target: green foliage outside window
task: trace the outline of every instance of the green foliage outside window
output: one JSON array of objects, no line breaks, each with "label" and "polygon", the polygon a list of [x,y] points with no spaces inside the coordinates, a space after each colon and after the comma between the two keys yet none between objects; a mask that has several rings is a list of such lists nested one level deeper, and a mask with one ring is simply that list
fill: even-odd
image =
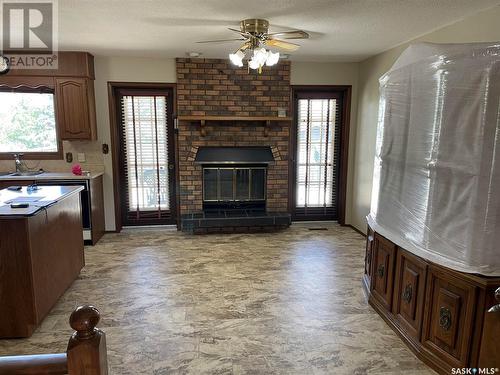
[{"label": "green foliage outside window", "polygon": [[50,93],[32,93],[10,92],[0,92],[0,152],[57,152],[57,143],[56,128],[54,108],[54,95]]}]

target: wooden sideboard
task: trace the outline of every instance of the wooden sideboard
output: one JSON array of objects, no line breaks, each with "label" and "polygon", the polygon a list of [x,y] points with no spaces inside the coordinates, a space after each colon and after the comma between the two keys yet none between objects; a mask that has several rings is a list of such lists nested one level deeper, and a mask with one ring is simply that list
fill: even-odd
[{"label": "wooden sideboard", "polygon": [[500,303],[495,297],[495,292],[500,286],[500,277],[488,277],[460,272],[432,263],[405,250],[368,227],[363,285],[369,297],[369,302],[373,307],[415,353],[424,362],[441,374],[450,374],[453,368],[500,368],[500,346],[498,342],[500,335],[500,311],[487,312]]}]

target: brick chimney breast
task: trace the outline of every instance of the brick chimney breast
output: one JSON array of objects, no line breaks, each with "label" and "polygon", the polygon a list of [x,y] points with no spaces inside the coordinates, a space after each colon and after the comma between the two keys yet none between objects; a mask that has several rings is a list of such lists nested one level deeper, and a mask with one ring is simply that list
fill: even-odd
[{"label": "brick chimney breast", "polygon": [[[290,96],[290,61],[281,61],[278,65],[263,68],[261,75],[252,70],[248,72],[247,67],[239,68],[233,66],[228,59],[178,58],[176,62],[177,76],[177,116],[224,116],[247,117],[269,117],[278,118],[278,109],[285,109],[287,116],[291,116]],[[205,137],[201,134],[200,123],[184,120],[178,121],[178,143],[180,199],[180,209],[182,214],[202,211],[202,167],[193,162],[199,146],[270,146],[276,161],[268,167],[267,190],[267,212],[288,212],[288,164],[290,128],[291,124],[289,118],[282,121],[273,121],[272,125],[265,131],[266,123],[262,121],[207,121],[203,130]]]}]

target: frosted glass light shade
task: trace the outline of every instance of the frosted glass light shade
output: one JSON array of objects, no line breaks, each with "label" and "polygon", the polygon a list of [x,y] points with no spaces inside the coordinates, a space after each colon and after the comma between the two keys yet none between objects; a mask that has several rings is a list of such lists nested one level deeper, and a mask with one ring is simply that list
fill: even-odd
[{"label": "frosted glass light shade", "polygon": [[245,55],[244,54],[242,51],[239,50],[235,53],[233,53],[229,54],[229,58],[231,62],[235,65],[239,67],[242,67],[243,65],[243,59]]}]

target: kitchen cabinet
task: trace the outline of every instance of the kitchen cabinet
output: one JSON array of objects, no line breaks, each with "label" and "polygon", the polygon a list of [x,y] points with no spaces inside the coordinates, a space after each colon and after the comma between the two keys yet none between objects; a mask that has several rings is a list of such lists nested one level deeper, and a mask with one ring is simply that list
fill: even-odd
[{"label": "kitchen cabinet", "polygon": [[[82,226],[79,193],[80,187],[44,187],[31,195],[55,202],[44,208],[32,208],[23,213],[16,212],[16,209],[0,214],[0,298],[0,338],[29,337],[67,289],[78,276],[84,265],[84,247],[82,239]],[[20,192],[1,192],[0,205],[20,195],[25,196],[29,193],[25,188]]]},{"label": "kitchen cabinet", "polygon": [[57,78],[55,85],[55,93],[57,113],[57,121],[61,140],[96,140],[97,136],[95,106],[94,89],[93,80],[86,78]]},{"label": "kitchen cabinet", "polygon": [[56,120],[58,128],[58,135],[61,140],[97,140],[96,114],[95,110],[94,69],[94,57],[86,52],[72,52],[60,51],[58,55],[58,69],[13,69],[4,75],[0,76],[0,87],[4,87],[10,90],[15,90],[20,87],[36,88],[43,87],[54,93]]}]

